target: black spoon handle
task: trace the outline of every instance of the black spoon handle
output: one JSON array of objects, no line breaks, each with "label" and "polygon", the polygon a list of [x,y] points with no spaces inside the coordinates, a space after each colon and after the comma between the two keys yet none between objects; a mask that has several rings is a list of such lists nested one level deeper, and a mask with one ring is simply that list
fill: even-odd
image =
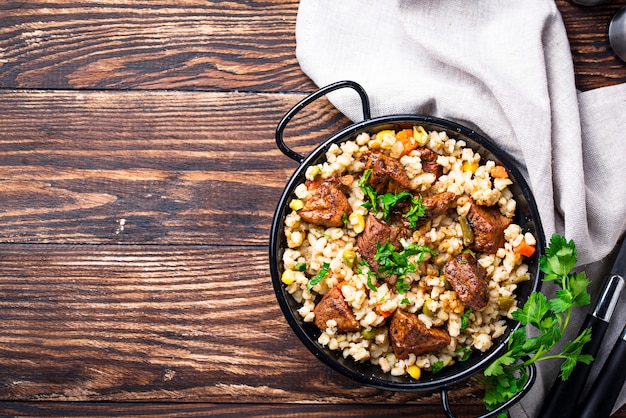
[{"label": "black spoon handle", "polygon": [[620,337],[615,344],[600,372],[597,378],[581,406],[581,410],[579,418],[608,418],[620,393],[626,379],[626,372],[624,368],[626,365],[626,326]]},{"label": "black spoon handle", "polygon": [[[583,363],[578,363],[567,380],[562,380],[558,376],[546,398],[546,400],[539,415],[540,418],[570,418],[574,416],[578,397],[582,392],[591,367]],[[595,356],[601,344],[605,332],[608,327],[608,323],[590,314],[586,318],[581,328],[581,331],[587,328],[592,328],[592,340],[583,347],[582,353]]]},{"label": "black spoon handle", "polygon": [[[564,381],[558,376],[546,398],[538,417],[543,418],[572,418],[576,413],[577,401],[581,395],[590,370],[592,365],[579,362],[575,366],[569,378]],[[593,312],[588,315],[581,327],[578,335],[587,328],[591,328],[591,340],[583,346],[581,353],[595,357],[599,349],[623,287],[624,287],[624,279],[619,275],[613,274],[606,277],[605,281],[600,293]],[[623,258],[619,257],[620,264]]]}]

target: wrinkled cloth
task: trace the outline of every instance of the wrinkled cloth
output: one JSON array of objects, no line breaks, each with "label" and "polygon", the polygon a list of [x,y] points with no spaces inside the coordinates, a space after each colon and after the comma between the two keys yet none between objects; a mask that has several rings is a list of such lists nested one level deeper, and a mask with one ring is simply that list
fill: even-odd
[{"label": "wrinkled cloth", "polygon": [[[571,51],[561,16],[554,2],[549,0],[463,2],[434,0],[416,1],[404,0],[301,0],[296,25],[297,58],[303,71],[320,87],[344,79],[355,81],[365,87],[371,102],[372,116],[399,114],[424,114],[450,119],[485,134],[509,154],[528,182],[535,196],[547,240],[554,232],[573,240],[578,250],[578,266],[584,266],[591,280],[592,304],[610,265],[610,255],[626,229],[626,84],[582,92],[576,89]],[[535,416],[556,375],[559,364],[547,360],[540,365],[538,378],[533,388],[511,412],[515,416]],[[352,121],[362,120],[361,104],[357,96],[347,88],[328,94],[328,99]],[[623,295],[599,358],[612,346],[626,319]],[[566,338],[571,337],[586,315],[586,311],[576,313]],[[597,361],[591,375],[592,379],[603,362]],[[626,401],[623,391],[615,409]],[[548,293],[555,290],[547,283],[543,290]]]}]

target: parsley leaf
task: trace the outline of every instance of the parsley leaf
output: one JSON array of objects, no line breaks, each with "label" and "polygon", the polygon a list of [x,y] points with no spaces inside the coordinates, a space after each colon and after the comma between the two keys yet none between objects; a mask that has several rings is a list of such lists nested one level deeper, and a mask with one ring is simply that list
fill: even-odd
[{"label": "parsley leaf", "polygon": [[461,358],[458,360],[461,362],[467,361],[470,357],[473,351],[470,347],[465,346],[458,349],[454,352],[461,355]]},{"label": "parsley leaf", "polygon": [[[374,258],[380,266],[377,271],[385,276],[392,275],[397,275],[396,286],[396,290],[401,294],[406,293],[411,285],[405,281],[407,273],[417,272],[417,263],[422,262],[426,253],[430,253],[436,256],[436,252],[429,247],[405,241],[400,241],[403,247],[401,251],[396,251],[396,248],[389,241],[384,244],[377,243],[377,249]],[[409,261],[409,257],[418,255],[416,262]]]},{"label": "parsley leaf", "polygon": [[365,202],[361,205],[377,214],[382,212],[383,219],[388,220],[390,217],[392,209],[399,204],[408,200],[410,201],[410,206],[407,212],[402,215],[409,221],[410,228],[415,228],[420,217],[424,216],[427,209],[421,196],[415,197],[412,193],[405,191],[398,193],[387,193],[381,196],[374,189],[368,182],[372,173],[372,169],[366,169],[357,183],[365,195]]},{"label": "parsley leaf", "polygon": [[[360,265],[367,267],[367,287],[371,290],[375,292],[379,291],[378,290],[375,285],[374,285],[372,280],[375,276],[375,274],[373,270],[369,264],[366,260],[362,258],[360,261]],[[357,273],[361,275],[362,271],[360,268],[357,268]]]},{"label": "parsley leaf", "polygon": [[408,219],[410,224],[410,228],[415,228],[418,220],[425,215],[427,209],[423,202],[422,196],[417,197],[419,198],[413,197],[411,201],[411,206],[409,210],[403,216]]},{"label": "parsley leaf", "polygon": [[431,372],[434,374],[435,374],[442,370],[445,366],[443,361],[439,360],[432,364]]},{"label": "parsley leaf", "polygon": [[307,287],[310,291],[314,286],[320,282],[328,275],[329,271],[330,265],[328,262],[324,262],[322,267],[318,273],[317,275],[316,275],[308,281],[307,286]]},{"label": "parsley leaf", "polygon": [[362,206],[368,209],[371,209],[377,211],[378,202],[378,198],[377,194],[371,185],[370,186],[367,182],[372,173],[372,169],[366,169],[361,177],[358,182],[359,187],[362,189],[368,200]]},{"label": "parsley leaf", "polygon": [[590,297],[587,291],[589,280],[584,273],[571,273],[577,261],[575,243],[555,234],[545,252],[540,258],[540,269],[545,275],[543,281],[554,281],[559,287],[553,299],[548,299],[543,293],[532,292],[523,307],[511,313],[514,319],[518,320],[522,326],[530,325],[538,331],[538,335],[528,338],[524,327],[520,327],[509,336],[508,351],[498,358],[485,369],[485,393],[483,401],[488,410],[493,410],[520,392],[527,381],[526,367],[535,362],[550,359],[563,359],[561,366],[561,379],[567,380],[578,362],[589,364],[594,358],[589,355],[582,354],[582,348],[591,338],[591,329],[584,330],[574,339],[566,343],[561,352],[552,354],[551,350],[557,345],[568,325],[572,310],[576,306],[583,306],[590,303]]},{"label": "parsley leaf", "polygon": [[412,199],[413,195],[407,191],[396,194],[390,193],[383,195],[380,199],[379,205],[382,210],[384,219],[389,219],[392,208],[398,204],[407,200],[408,199]]},{"label": "parsley leaf", "polygon": [[466,330],[469,324],[470,315],[472,314],[473,310],[469,307],[463,314],[461,318],[461,325],[460,330],[461,332]]}]

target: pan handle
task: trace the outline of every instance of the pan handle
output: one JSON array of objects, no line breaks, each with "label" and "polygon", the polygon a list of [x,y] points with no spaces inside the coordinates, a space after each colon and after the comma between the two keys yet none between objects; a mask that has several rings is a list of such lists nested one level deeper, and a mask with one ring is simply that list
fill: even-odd
[{"label": "pan handle", "polygon": [[347,87],[351,88],[359,94],[361,101],[364,120],[370,119],[371,115],[369,99],[363,87],[354,81],[345,80],[339,81],[321,88],[317,91],[306,97],[293,107],[281,120],[277,126],[276,131],[276,143],[279,149],[287,156],[300,163],[304,161],[305,157],[289,148],[283,141],[283,133],[286,126],[291,119],[301,110],[309,104],[319,98],[335,90]]},{"label": "pan handle", "polygon": [[[528,367],[528,379],[522,390],[519,392],[509,400],[494,410],[482,415],[476,418],[489,418],[498,416],[501,413],[507,410],[524,396],[532,386],[536,378],[536,368],[535,364],[530,364]],[[444,387],[441,391],[441,399],[444,411],[447,418],[456,418],[456,415],[452,411],[449,403],[448,388]]]}]

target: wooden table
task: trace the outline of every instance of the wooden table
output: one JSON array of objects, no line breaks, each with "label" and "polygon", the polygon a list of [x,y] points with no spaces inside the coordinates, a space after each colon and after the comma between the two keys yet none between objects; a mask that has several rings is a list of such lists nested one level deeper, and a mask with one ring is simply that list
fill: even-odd
[{"label": "wooden table", "polygon": [[[322,365],[293,335],[276,303],[269,276],[267,244],[275,203],[296,165],[274,147],[274,128],[284,112],[317,87],[300,71],[294,50],[298,0],[249,1],[187,0],[121,1],[1,0],[0,9],[0,415],[120,415],[203,416],[209,415],[336,416],[442,416],[439,395],[388,392],[360,386]],[[626,82],[626,66],[611,54],[605,33],[610,17],[625,1],[587,9],[559,0],[570,35],[579,89],[583,90]],[[296,150],[309,150],[324,137],[308,130],[335,131],[349,122],[327,103],[319,102],[290,130]],[[472,417],[482,412],[480,389],[471,381],[459,385],[452,399],[459,412]],[[615,416],[626,417],[626,408]]]}]

